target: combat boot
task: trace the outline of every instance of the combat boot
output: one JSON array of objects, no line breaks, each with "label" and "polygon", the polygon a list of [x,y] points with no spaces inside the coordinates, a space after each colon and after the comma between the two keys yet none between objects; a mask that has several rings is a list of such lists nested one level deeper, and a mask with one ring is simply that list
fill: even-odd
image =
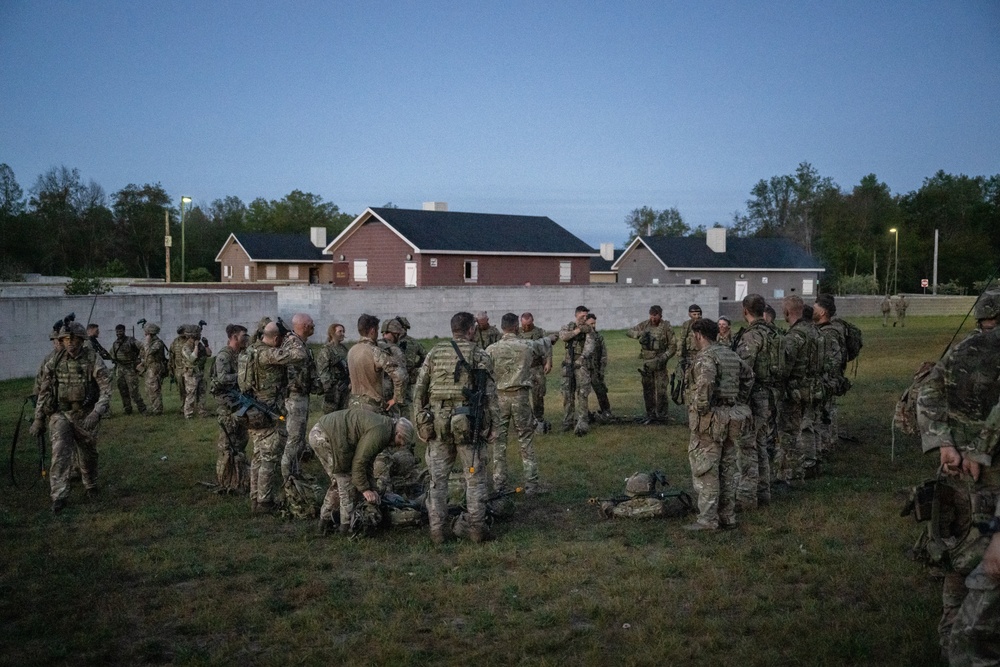
[{"label": "combat boot", "polygon": [[437,529],[431,529],[430,534],[432,543],[437,546],[443,545],[446,540],[443,530]]},{"label": "combat boot", "polygon": [[59,514],[66,506],[66,501],[64,498],[60,498],[52,502],[51,510],[53,514]]},{"label": "combat boot", "polygon": [[491,536],[488,529],[484,526],[477,526],[469,529],[468,534],[469,539],[474,543],[479,544],[490,540]]},{"label": "combat boot", "polygon": [[273,501],[257,502],[251,511],[255,515],[267,515],[274,514],[276,510],[275,504]]}]

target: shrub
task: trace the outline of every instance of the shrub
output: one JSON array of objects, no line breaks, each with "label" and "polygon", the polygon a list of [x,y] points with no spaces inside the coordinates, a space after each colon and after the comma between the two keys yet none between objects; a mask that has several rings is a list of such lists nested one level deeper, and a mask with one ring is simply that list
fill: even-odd
[{"label": "shrub", "polygon": [[71,280],[66,286],[64,292],[67,295],[87,295],[104,294],[112,292],[112,286],[99,277],[88,271],[76,271],[71,274]]},{"label": "shrub", "polygon": [[874,276],[866,274],[860,275],[856,274],[849,276],[841,276],[837,283],[837,290],[838,294],[852,294],[869,295],[878,294],[880,290],[877,282]]}]

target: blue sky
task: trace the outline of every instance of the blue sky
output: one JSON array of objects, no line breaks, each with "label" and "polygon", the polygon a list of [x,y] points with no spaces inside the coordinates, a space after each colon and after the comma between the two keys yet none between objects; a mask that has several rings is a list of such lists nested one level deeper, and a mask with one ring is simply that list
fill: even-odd
[{"label": "blue sky", "polygon": [[225,196],[279,198],[294,189],[312,192],[352,213],[388,202],[415,209],[428,200],[447,201],[453,210],[549,216],[591,244],[626,239],[625,217],[634,207],[677,207],[689,225],[728,223],[759,179],[791,172],[804,160],[847,190],[872,172],[899,194],[914,190],[938,170],[982,176],[1000,173],[1000,2],[544,2],[67,2],[0,0],[0,161],[9,164],[26,191],[47,168],[66,164],[111,193],[130,183],[160,182],[175,199],[188,194],[200,205]]}]

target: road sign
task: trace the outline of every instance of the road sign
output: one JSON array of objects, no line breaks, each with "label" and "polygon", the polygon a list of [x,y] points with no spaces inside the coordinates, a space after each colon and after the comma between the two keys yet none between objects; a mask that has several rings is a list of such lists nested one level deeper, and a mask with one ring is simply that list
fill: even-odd
[{"label": "road sign", "polygon": [[921,288],[925,288],[929,287],[929,280],[927,279],[922,279],[921,282]]}]

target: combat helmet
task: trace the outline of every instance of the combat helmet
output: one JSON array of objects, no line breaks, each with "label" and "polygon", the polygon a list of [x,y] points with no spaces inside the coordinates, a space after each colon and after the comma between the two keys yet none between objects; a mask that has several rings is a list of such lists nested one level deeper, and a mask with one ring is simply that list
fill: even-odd
[{"label": "combat helmet", "polygon": [[65,323],[59,334],[59,338],[76,337],[82,339],[86,339],[87,337],[86,329],[83,324],[73,321]]},{"label": "combat helmet", "polygon": [[151,322],[147,322],[143,327],[144,334],[155,335],[160,332],[160,327],[156,324]]},{"label": "combat helmet", "polygon": [[994,289],[985,292],[981,294],[975,305],[974,312],[976,320],[992,319],[996,319],[1000,318],[1000,290]]}]

